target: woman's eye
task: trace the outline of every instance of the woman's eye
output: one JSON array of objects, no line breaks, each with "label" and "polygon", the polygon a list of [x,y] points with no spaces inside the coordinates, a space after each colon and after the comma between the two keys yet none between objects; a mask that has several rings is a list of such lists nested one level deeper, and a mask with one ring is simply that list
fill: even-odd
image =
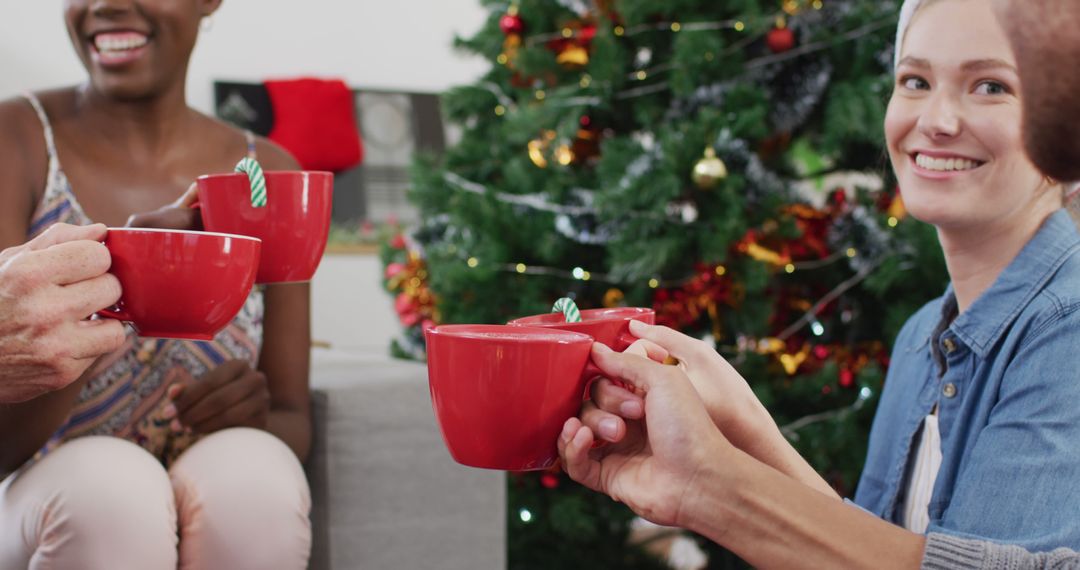
[{"label": "woman's eye", "polygon": [[920,77],[910,76],[901,79],[900,83],[904,88],[914,90],[925,90],[929,89],[929,83]]},{"label": "woman's eye", "polygon": [[985,95],[998,95],[1007,94],[1010,92],[1007,86],[1002,83],[995,81],[983,81],[977,85],[975,92],[976,94]]}]

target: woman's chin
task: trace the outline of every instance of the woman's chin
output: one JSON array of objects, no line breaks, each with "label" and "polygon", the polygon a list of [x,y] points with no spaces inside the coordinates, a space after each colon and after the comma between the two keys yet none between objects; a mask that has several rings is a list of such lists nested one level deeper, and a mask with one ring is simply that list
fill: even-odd
[{"label": "woman's chin", "polygon": [[138,101],[154,97],[160,90],[155,88],[151,81],[133,77],[99,77],[92,77],[94,89],[108,98],[120,101]]}]

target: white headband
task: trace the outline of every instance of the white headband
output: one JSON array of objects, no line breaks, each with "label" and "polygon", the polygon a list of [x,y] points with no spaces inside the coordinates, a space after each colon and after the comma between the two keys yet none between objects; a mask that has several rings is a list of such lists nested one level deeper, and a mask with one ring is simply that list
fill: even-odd
[{"label": "white headband", "polygon": [[901,8],[897,30],[897,34],[895,44],[894,69],[898,66],[901,56],[902,45],[908,28],[915,13],[923,0],[905,0]]}]

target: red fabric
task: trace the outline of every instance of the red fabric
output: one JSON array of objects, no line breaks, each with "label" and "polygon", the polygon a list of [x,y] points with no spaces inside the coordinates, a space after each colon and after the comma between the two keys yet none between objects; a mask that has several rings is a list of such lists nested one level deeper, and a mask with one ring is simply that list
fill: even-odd
[{"label": "red fabric", "polygon": [[274,122],[269,138],[282,146],[294,156],[304,170],[324,170],[336,172],[358,165],[362,161],[363,151],[360,135],[356,127],[354,100],[352,93],[342,81],[301,78],[290,80],[274,80],[265,82],[273,110]]}]

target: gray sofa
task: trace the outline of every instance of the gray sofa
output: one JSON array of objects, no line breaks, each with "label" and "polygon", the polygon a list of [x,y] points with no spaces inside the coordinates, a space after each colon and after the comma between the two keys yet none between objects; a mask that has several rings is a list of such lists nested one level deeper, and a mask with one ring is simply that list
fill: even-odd
[{"label": "gray sofa", "polygon": [[391,360],[314,354],[312,374],[314,427],[313,449],[306,468],[312,488],[313,549],[310,568],[315,570],[390,569],[498,570],[506,567],[505,538],[505,478],[503,473],[466,468],[454,463],[445,449],[432,412],[424,364]]}]

